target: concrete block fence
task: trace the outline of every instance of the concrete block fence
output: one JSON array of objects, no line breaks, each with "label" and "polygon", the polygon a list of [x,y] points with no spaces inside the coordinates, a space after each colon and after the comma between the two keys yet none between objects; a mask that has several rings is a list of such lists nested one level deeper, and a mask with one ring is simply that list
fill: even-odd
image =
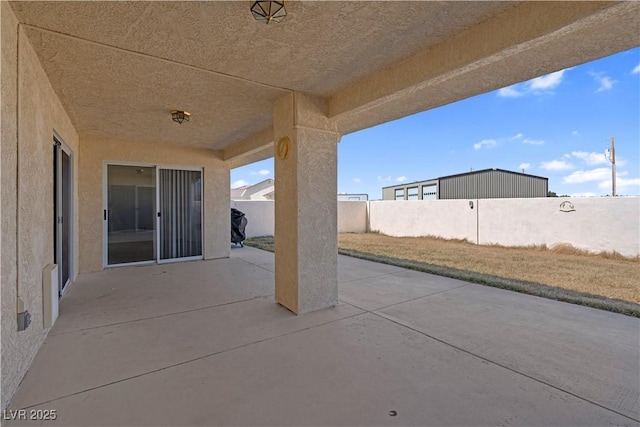
[{"label": "concrete block fence", "polygon": [[[411,201],[338,201],[338,229],[339,233],[375,231],[397,237],[435,236],[452,239],[465,239],[476,244],[496,244],[512,246],[569,244],[577,248],[593,251],[616,251],[626,256],[640,256],[640,197],[542,198]],[[247,230],[247,237],[274,235],[274,201],[232,201],[230,205],[246,213],[249,223]]]}]

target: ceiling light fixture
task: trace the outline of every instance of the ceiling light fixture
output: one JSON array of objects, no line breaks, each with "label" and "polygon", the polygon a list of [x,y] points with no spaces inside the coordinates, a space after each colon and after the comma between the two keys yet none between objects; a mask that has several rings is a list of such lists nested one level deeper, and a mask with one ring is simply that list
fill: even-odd
[{"label": "ceiling light fixture", "polygon": [[179,123],[177,124],[182,124],[184,121],[188,122],[190,118],[190,113],[186,111],[178,110],[174,110],[170,113],[172,114],[172,119],[173,121]]},{"label": "ceiling light fixture", "polygon": [[256,20],[269,24],[272,21],[279,23],[285,18],[287,14],[285,6],[285,0],[281,1],[253,1],[251,7],[251,12]]}]

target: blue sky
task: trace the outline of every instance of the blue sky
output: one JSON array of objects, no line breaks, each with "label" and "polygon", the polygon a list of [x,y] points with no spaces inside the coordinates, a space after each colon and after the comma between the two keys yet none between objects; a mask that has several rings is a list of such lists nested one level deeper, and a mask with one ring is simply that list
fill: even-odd
[{"label": "blue sky", "polygon": [[[380,199],[382,187],[487,168],[498,168],[529,173],[549,178],[549,190],[574,196],[597,196],[611,194],[611,166],[603,151],[610,146],[610,136],[615,137],[617,176],[617,195],[640,195],[640,47],[624,52],[451,104],[343,136],[338,147],[338,192],[367,193],[371,200]],[[273,158],[231,170],[232,188],[273,177]]]}]

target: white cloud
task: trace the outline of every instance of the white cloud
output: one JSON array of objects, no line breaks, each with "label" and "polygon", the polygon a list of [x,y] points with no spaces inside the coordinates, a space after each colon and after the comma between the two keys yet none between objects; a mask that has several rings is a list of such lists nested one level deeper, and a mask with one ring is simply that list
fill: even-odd
[{"label": "white cloud", "polygon": [[381,182],[387,182],[391,181],[391,176],[385,176],[387,177],[379,176],[378,177],[378,181]]},{"label": "white cloud", "polygon": [[632,70],[632,74],[639,74],[640,72],[640,64],[639,64]]},{"label": "white cloud", "polygon": [[611,172],[609,168],[596,168],[596,169],[584,171],[576,171],[567,176],[563,177],[563,183],[572,184],[577,184],[581,183],[606,180],[610,176]]},{"label": "white cloud", "polygon": [[630,179],[622,178],[617,178],[616,183],[617,189],[621,190],[630,191],[625,189],[629,187],[633,187],[633,194],[636,195],[640,194],[640,178],[634,178]]},{"label": "white cloud", "polygon": [[605,157],[604,153],[587,152],[579,151],[573,151],[570,155],[574,157],[583,160],[587,165],[591,165],[608,164],[609,162]]},{"label": "white cloud", "polygon": [[551,171],[557,171],[568,170],[573,168],[573,165],[563,160],[554,160],[546,162],[542,162],[540,167],[543,169]]},{"label": "white cloud", "polygon": [[[570,156],[582,160],[586,165],[593,166],[603,164],[610,164],[610,162],[606,157],[604,153],[600,153],[579,151],[573,151]],[[625,159],[617,158],[615,163],[619,166],[624,166],[627,162]],[[569,157],[569,154],[564,156]]]},{"label": "white cloud", "polygon": [[268,170],[262,169],[264,170],[254,171],[253,171],[249,174],[252,175],[267,175],[271,172]]},{"label": "white cloud", "polygon": [[498,90],[498,95],[502,97],[512,98],[524,96],[526,92],[521,91],[517,89],[516,90],[516,85],[512,85],[514,86],[509,86]]},{"label": "white cloud", "polygon": [[[622,174],[617,174],[616,179],[616,189],[618,194],[622,192],[630,192],[634,194],[640,194],[640,178],[633,178],[629,179],[621,177],[621,175],[626,175],[626,173]],[[599,183],[599,188],[609,190],[612,188],[612,183],[610,178]]]},{"label": "white cloud", "polygon": [[360,178],[353,178],[353,182],[356,183],[362,183],[362,179]]},{"label": "white cloud", "polygon": [[545,141],[541,140],[533,140],[526,138],[522,141],[522,142],[526,144],[535,145],[541,145],[545,143]]},{"label": "white cloud", "polygon": [[399,182],[403,182],[407,180],[406,176],[400,176],[396,178],[395,181]]},{"label": "white cloud", "polygon": [[580,136],[580,133],[576,130],[575,130],[571,132],[571,135],[575,137]]},{"label": "white cloud", "polygon": [[485,139],[473,145],[474,150],[479,150],[483,148],[489,148],[493,147],[497,145],[497,141],[494,139]]},{"label": "white cloud", "polygon": [[522,83],[506,87],[498,90],[498,95],[502,97],[512,98],[519,97],[530,94],[539,95],[552,93],[553,89],[559,86],[563,79],[566,69],[559,71],[544,75]]},{"label": "white cloud", "polygon": [[233,189],[244,186],[249,185],[247,184],[249,183],[244,180],[241,179],[231,183],[231,188]]},{"label": "white cloud", "polygon": [[595,93],[600,92],[612,89],[613,86],[616,82],[602,72],[598,73],[592,72],[588,74],[590,74],[594,79],[599,86]]},{"label": "white cloud", "polygon": [[518,166],[519,171],[520,170],[525,170],[531,168],[531,164],[529,163],[523,163]]},{"label": "white cloud", "polygon": [[529,82],[531,89],[535,91],[541,91],[539,90],[547,91],[552,89],[556,87],[561,83],[565,70],[561,70],[550,74],[535,78]]},{"label": "white cloud", "polygon": [[524,135],[521,133],[519,133],[510,138],[512,140],[520,139],[523,138]]},{"label": "white cloud", "polygon": [[600,79],[600,86],[597,90],[596,92],[602,92],[600,91],[610,90],[613,86],[615,82],[608,77],[604,77]]}]

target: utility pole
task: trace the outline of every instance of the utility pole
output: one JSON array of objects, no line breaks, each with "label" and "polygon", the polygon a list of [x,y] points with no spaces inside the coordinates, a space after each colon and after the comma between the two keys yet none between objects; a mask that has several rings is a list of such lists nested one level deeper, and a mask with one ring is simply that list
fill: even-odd
[{"label": "utility pole", "polygon": [[612,135],[611,140],[611,148],[606,150],[605,155],[607,159],[611,162],[612,166],[612,197],[616,197],[616,172],[615,155],[615,151],[614,138]]}]

